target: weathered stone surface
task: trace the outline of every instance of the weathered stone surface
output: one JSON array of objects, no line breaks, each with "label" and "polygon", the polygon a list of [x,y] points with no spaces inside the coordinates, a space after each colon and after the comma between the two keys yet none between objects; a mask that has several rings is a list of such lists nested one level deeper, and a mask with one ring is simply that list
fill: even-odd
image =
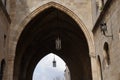
[{"label": "weathered stone surface", "polygon": [[[107,30],[106,34],[108,35],[112,35],[113,33],[113,39],[110,37],[105,37],[101,31],[100,26],[96,26],[98,27],[94,33],[92,33],[92,30],[94,25],[99,17],[101,11],[97,12],[96,11],[96,0],[9,0],[7,1],[7,5],[6,7],[11,19],[11,23],[10,24],[0,6],[0,61],[1,63],[2,59],[5,59],[6,63],[3,80],[13,80],[14,62],[14,61],[16,50],[17,43],[22,32],[29,21],[33,19],[38,13],[47,8],[50,6],[58,8],[62,10],[74,19],[82,29],[85,34],[88,44],[89,50],[90,50],[89,54],[91,59],[92,72],[93,76],[93,80],[100,80],[101,77],[99,69],[98,69],[100,65],[99,65],[97,56],[99,55],[100,57],[103,80],[119,80],[120,78],[120,71],[119,67],[120,63],[120,50],[119,52],[120,44],[120,37],[119,39],[120,33],[120,0],[113,0],[110,6],[104,15],[105,16],[101,19],[106,22],[107,26]],[[109,63],[108,67],[106,66],[105,65],[104,60],[105,58],[103,53],[104,51],[104,43],[107,42],[109,46],[110,65]],[[107,1],[108,0],[104,0],[105,4]],[[6,41],[5,39],[6,36]]]},{"label": "weathered stone surface", "polygon": [[[118,0],[117,0],[113,1],[113,2],[108,10],[105,15],[105,17],[103,17],[103,21],[105,21],[107,25],[107,29],[108,29],[106,33],[108,35],[112,35],[113,33],[113,39],[110,37],[105,37],[102,33],[99,27],[95,34],[94,35],[96,49],[96,53],[98,56],[99,54],[101,59],[102,65],[101,63],[102,67],[102,70],[103,80],[119,80],[120,78],[120,71],[119,67],[120,63],[120,57],[119,53],[120,53],[119,49],[120,47],[119,32],[120,26],[119,28],[120,22],[120,6],[119,8],[120,4],[119,6],[120,1]],[[106,41],[109,45],[109,48],[110,62],[109,66],[104,69],[103,67],[105,64],[103,62],[104,57],[103,56],[103,50],[104,44]]]}]

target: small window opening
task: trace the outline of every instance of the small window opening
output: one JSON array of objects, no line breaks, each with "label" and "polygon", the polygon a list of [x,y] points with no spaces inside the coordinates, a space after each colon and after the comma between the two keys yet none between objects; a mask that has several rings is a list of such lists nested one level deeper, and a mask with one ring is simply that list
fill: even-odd
[{"label": "small window opening", "polygon": [[3,44],[5,48],[6,44],[6,35],[4,33],[4,44]]},{"label": "small window opening", "polygon": [[5,60],[3,60],[1,61],[0,70],[0,80],[3,80],[3,77],[5,65]]},{"label": "small window opening", "polygon": [[119,31],[118,35],[119,33],[119,41],[120,39],[120,28]]},{"label": "small window opening", "polygon": [[2,2],[4,6],[5,8],[6,6],[6,0],[2,0]]},{"label": "small window opening", "polygon": [[107,68],[110,64],[110,59],[109,50],[109,46],[107,42],[105,42],[104,45],[104,50],[103,55],[104,57],[103,62],[104,60],[104,64]]},{"label": "small window opening", "polygon": [[103,7],[104,5],[104,0],[101,0],[102,4]]},{"label": "small window opening", "polygon": [[101,12],[103,9],[104,4],[104,0],[96,0],[96,12]]}]

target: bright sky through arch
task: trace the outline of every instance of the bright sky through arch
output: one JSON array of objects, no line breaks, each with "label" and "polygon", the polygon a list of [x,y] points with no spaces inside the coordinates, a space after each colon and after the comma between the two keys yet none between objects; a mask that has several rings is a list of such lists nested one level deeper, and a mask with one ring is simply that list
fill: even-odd
[{"label": "bright sky through arch", "polygon": [[[66,66],[65,62],[59,57],[56,55],[52,53],[51,53],[47,55],[40,60],[35,69],[33,75],[33,80],[53,80],[54,77],[58,76],[62,78],[62,79],[59,80],[65,80],[63,79],[64,77],[64,70],[66,69],[65,65]],[[55,55],[56,64],[57,62],[55,69],[53,66],[53,62],[52,64],[54,57]]]}]

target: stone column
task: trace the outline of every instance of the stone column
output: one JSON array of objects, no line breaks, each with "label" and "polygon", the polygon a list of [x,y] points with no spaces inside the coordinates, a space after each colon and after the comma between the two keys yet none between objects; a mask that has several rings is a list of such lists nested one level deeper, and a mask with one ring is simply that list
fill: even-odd
[{"label": "stone column", "polygon": [[7,60],[6,69],[5,73],[6,72],[4,76],[4,79],[2,80],[13,80],[13,76],[14,64],[14,57],[10,56]]},{"label": "stone column", "polygon": [[16,41],[11,40],[11,38],[9,39],[10,41],[9,42],[9,46],[7,54],[7,55],[6,59],[7,57],[6,62],[6,75],[3,80],[13,80],[13,76],[14,68],[14,63],[15,53],[16,49],[15,51],[16,47],[15,48],[16,44]]},{"label": "stone column", "polygon": [[92,72],[92,76],[93,80],[99,80],[98,77],[98,73],[97,62],[96,55],[90,55],[91,63]]}]

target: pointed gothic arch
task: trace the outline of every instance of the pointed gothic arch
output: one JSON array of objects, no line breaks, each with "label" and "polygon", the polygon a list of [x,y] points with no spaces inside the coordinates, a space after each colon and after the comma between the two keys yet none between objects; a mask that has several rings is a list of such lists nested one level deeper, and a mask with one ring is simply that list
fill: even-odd
[{"label": "pointed gothic arch", "polygon": [[89,46],[90,54],[89,52],[90,56],[95,56],[96,54],[95,55],[95,50],[93,36],[92,32],[89,30],[87,28],[79,17],[72,11],[66,7],[65,7],[62,5],[58,3],[54,2],[49,2],[39,7],[30,13],[19,25],[16,26],[19,27],[15,30],[17,30],[17,35],[15,35],[15,39],[18,40],[23,30],[30,21],[37,15],[43,11],[48,8],[53,7],[57,9],[62,11],[68,15],[79,25],[80,29],[82,29],[82,31],[83,31],[85,36],[87,39],[87,41]]},{"label": "pointed gothic arch", "polygon": [[[28,27],[26,26],[30,26],[32,24],[32,20],[34,24],[34,20],[38,18],[35,17],[37,16],[46,10],[49,10],[50,12],[50,9],[57,10],[65,14],[71,18],[71,20],[74,20],[75,25],[79,26],[80,30],[81,30],[80,33],[81,34],[82,34],[85,40],[86,47],[88,52],[87,51],[88,55],[87,53],[88,56],[87,56],[89,60],[90,63],[91,61],[90,66],[90,68],[88,68],[92,70],[93,71],[89,74],[86,75],[92,75],[93,80],[96,80],[96,77],[93,75],[96,74],[95,71],[96,70],[92,67],[96,66],[94,64],[96,63],[92,63],[96,61],[95,57],[94,44],[92,33],[87,29],[83,23],[79,18],[79,17],[72,12],[72,11],[65,7],[57,3],[53,2],[50,2],[46,4],[42,6],[41,6],[35,10],[29,15],[28,15],[25,19],[19,26],[16,31],[17,33],[14,38],[16,41],[17,42],[16,49],[12,49],[16,51],[15,57],[14,70],[14,80],[19,80],[19,76],[18,78],[19,75],[18,66],[15,65],[20,64],[22,64],[20,63],[15,62],[18,61],[15,59],[21,59],[20,55],[19,57],[18,55],[17,57],[19,50],[18,48],[23,45],[21,43],[19,46],[19,40],[20,42],[22,38],[21,37],[21,36],[25,30],[27,30]],[[26,75],[23,74],[22,78],[26,79]],[[23,50],[22,50],[23,52],[25,51]],[[63,56],[63,55],[59,55],[61,56]],[[24,63],[24,62],[22,63],[23,65]],[[42,53],[41,55],[43,55]],[[60,54],[61,52],[60,53],[58,52]],[[28,80],[28,77],[27,79]]]}]

